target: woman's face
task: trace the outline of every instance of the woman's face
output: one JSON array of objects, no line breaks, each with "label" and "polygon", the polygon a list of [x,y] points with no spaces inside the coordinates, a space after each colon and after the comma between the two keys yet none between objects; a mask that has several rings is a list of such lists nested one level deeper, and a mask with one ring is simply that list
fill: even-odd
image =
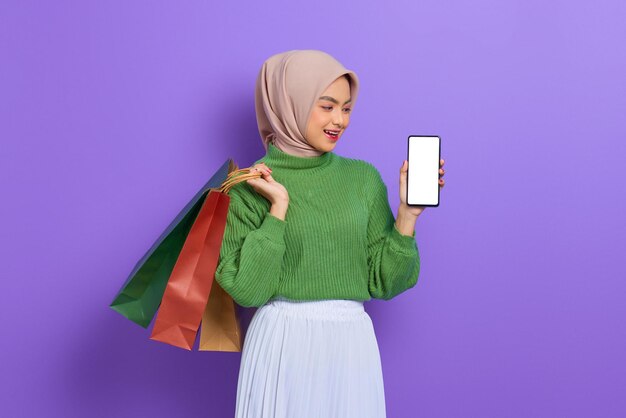
[{"label": "woman's face", "polygon": [[[328,152],[333,150],[338,140],[342,135],[349,123],[351,108],[350,85],[345,76],[341,76],[334,81],[320,96],[313,107],[308,123],[305,136],[309,144],[318,150],[324,152]],[[329,133],[324,131],[332,131]]]}]

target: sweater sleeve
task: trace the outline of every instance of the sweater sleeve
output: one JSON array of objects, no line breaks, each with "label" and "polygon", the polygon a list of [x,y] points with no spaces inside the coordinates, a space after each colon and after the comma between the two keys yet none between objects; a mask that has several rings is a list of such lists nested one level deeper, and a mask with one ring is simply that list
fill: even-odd
[{"label": "sweater sleeve", "polygon": [[367,253],[369,277],[368,282],[369,293],[374,298],[388,300],[414,286],[417,282],[420,269],[420,259],[415,237],[415,230],[410,237],[400,233],[395,224],[395,219],[388,201],[388,190],[378,170],[372,165],[374,178],[370,195],[368,224],[367,231]]},{"label": "sweater sleeve", "polygon": [[249,198],[242,197],[238,184],[229,191],[230,200],[226,224],[215,279],[221,286],[239,305],[247,307],[259,307],[266,303],[275,293],[278,287],[283,258],[286,249],[284,237],[286,221],[276,217],[269,212],[260,211],[252,206]]}]

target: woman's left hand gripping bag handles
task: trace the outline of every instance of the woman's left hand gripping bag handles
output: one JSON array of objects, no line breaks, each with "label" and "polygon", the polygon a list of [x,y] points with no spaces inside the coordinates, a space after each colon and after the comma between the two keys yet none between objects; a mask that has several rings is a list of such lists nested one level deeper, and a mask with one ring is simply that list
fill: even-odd
[{"label": "woman's left hand gripping bag handles", "polygon": [[192,350],[201,320],[202,326],[199,351],[241,351],[242,344],[240,320],[233,300],[214,279],[224,233],[230,199],[227,193],[230,188],[223,188],[227,178],[240,171],[230,157],[183,209],[136,265],[109,307],[146,329],[159,309],[150,338],[188,350]]}]

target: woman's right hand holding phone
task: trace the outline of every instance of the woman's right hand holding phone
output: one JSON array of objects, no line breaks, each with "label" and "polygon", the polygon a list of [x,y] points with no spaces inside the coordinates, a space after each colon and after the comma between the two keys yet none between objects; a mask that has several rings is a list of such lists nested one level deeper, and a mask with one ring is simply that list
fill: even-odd
[{"label": "woman's right hand holding phone", "polygon": [[256,190],[255,191],[265,197],[271,204],[270,214],[284,221],[289,202],[288,192],[284,186],[273,179],[271,175],[271,169],[263,163],[259,163],[251,167],[251,172],[259,172],[263,175],[259,178],[249,179],[245,181]]}]

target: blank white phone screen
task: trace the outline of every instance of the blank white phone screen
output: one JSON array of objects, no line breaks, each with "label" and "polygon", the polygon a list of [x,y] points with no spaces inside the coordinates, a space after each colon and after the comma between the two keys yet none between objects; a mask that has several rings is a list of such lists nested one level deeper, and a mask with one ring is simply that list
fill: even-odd
[{"label": "blank white phone screen", "polygon": [[407,204],[412,205],[424,205],[437,206],[439,203],[439,183],[438,185],[439,176],[440,140],[439,136],[409,136],[408,141],[408,165],[407,188]]}]

